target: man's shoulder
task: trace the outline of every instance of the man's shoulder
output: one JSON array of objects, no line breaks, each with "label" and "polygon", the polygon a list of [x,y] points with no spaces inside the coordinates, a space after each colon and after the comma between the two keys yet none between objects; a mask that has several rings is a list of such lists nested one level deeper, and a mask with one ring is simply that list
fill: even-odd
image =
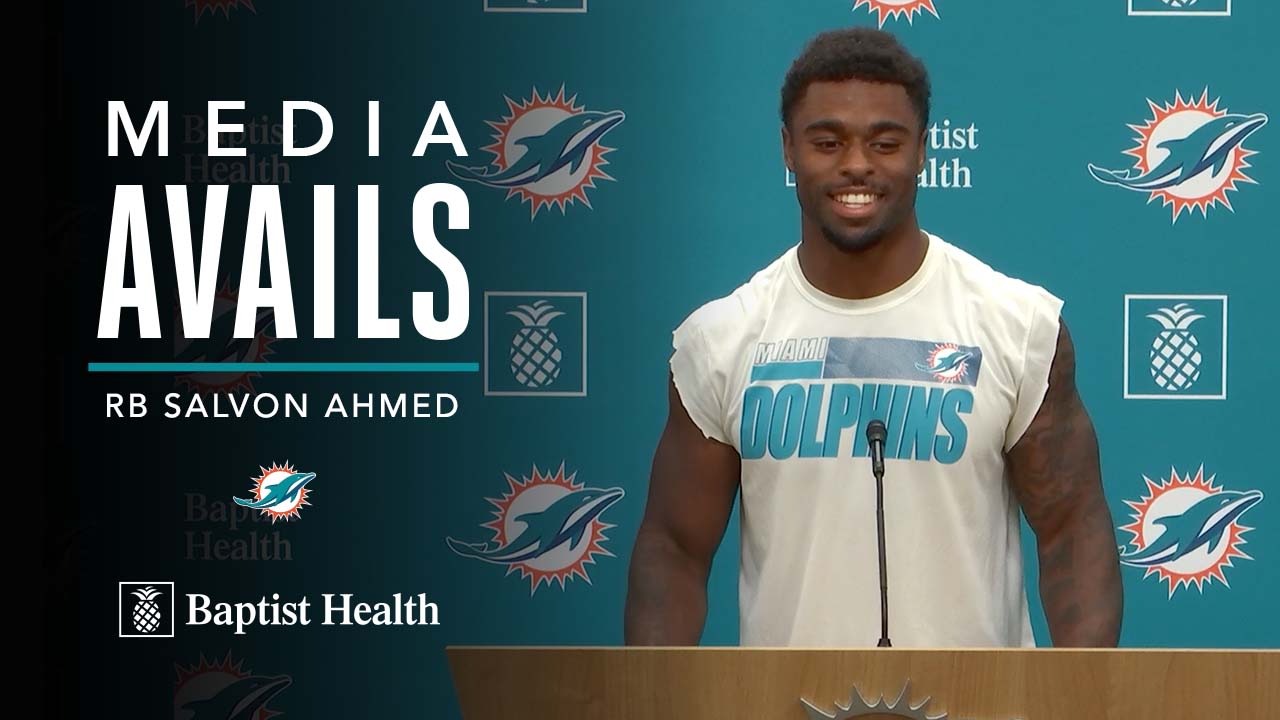
[{"label": "man's shoulder", "polygon": [[[954,284],[948,291],[952,301],[964,305],[971,317],[977,318],[982,331],[985,358],[990,358],[1016,384],[1029,367],[1046,369],[1054,356],[1063,301],[1044,287],[1000,271],[966,251],[954,246],[947,246],[946,251]],[[1029,365],[1027,358],[1035,361]]]},{"label": "man's shoulder", "polygon": [[695,327],[711,339],[721,339],[749,328],[755,323],[763,320],[764,312],[773,305],[772,300],[777,294],[779,284],[787,281],[785,263],[790,253],[795,252],[792,248],[758,271],[748,280],[726,295],[709,300],[691,312],[682,323],[680,327]]},{"label": "man's shoulder", "polygon": [[1039,303],[1060,306],[1063,302],[1045,287],[1001,271],[961,247],[940,241],[952,275],[966,287],[973,297],[988,307],[1004,307],[1022,314],[1026,312],[1028,304]]}]

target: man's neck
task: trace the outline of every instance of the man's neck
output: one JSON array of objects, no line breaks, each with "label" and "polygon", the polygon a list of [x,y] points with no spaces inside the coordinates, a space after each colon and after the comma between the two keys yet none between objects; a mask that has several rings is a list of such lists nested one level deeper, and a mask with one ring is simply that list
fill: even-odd
[{"label": "man's neck", "polygon": [[880,296],[900,286],[910,279],[922,265],[928,246],[928,239],[913,218],[871,247],[856,252],[846,252],[839,249],[823,236],[819,228],[804,228],[798,254],[801,271],[810,284],[828,295],[848,299],[865,299]]}]

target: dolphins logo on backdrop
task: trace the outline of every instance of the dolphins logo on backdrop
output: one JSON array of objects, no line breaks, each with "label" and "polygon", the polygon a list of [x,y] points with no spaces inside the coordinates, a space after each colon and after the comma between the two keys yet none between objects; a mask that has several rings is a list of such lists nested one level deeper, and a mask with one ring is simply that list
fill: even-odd
[{"label": "dolphins logo on backdrop", "polygon": [[867,7],[869,12],[877,17],[878,26],[882,28],[888,19],[895,19],[900,16],[905,16],[909,24],[913,24],[914,16],[926,11],[936,18],[940,17],[934,5],[934,0],[857,0],[853,8],[855,11],[860,7]]},{"label": "dolphins logo on backdrop", "polygon": [[1120,549],[1120,562],[1125,565],[1145,569],[1144,578],[1153,575],[1168,583],[1169,598],[1180,588],[1194,585],[1202,593],[1205,584],[1215,579],[1229,587],[1223,569],[1233,567],[1232,558],[1253,559],[1240,548],[1248,542],[1242,536],[1253,528],[1240,524],[1241,516],[1264,498],[1259,490],[1230,491],[1215,485],[1216,474],[1205,480],[1203,464],[1194,476],[1180,475],[1172,468],[1169,479],[1157,483],[1144,476],[1146,494],[1138,501],[1124,501],[1134,512],[1132,522],[1119,528],[1132,535],[1132,550]]},{"label": "dolphins logo on backdrop", "polygon": [[1257,183],[1243,172],[1251,166],[1246,159],[1257,152],[1244,147],[1244,141],[1268,122],[1268,116],[1261,113],[1246,114],[1230,113],[1218,106],[1220,98],[1209,101],[1207,87],[1199,99],[1185,100],[1176,92],[1174,102],[1160,105],[1147,99],[1152,115],[1143,125],[1129,125],[1137,134],[1136,147],[1123,151],[1137,160],[1132,167],[1111,170],[1091,163],[1087,169],[1098,182],[1145,194],[1149,203],[1159,198],[1165,206],[1171,206],[1174,223],[1185,210],[1190,215],[1198,210],[1206,218],[1208,209],[1220,203],[1233,211],[1227,192],[1239,190],[1237,183]]},{"label": "dolphins logo on backdrop", "polygon": [[287,462],[283,465],[272,464],[270,468],[259,468],[262,474],[252,479],[252,498],[233,497],[234,502],[238,505],[258,510],[263,514],[271,517],[273,525],[277,519],[289,520],[300,517],[300,508],[309,505],[308,499],[310,492],[308,485],[316,477],[315,473],[299,472]]},{"label": "dolphins logo on backdrop", "polygon": [[230,11],[239,7],[245,7],[256,15],[256,10],[252,0],[186,0],[185,6],[193,8],[197,25],[202,17],[207,12],[214,16],[220,11],[226,18],[230,19]]},{"label": "dolphins logo on backdrop", "polygon": [[594,563],[597,556],[614,557],[603,545],[607,538],[603,532],[614,526],[603,521],[600,515],[624,496],[622,488],[591,488],[575,481],[576,473],[566,475],[563,462],[555,474],[543,474],[534,465],[532,475],[518,480],[505,472],[508,488],[501,498],[485,498],[494,508],[494,518],[481,526],[493,534],[492,540],[472,544],[447,536],[446,543],[457,555],[507,567],[508,574],[519,571],[522,577],[529,580],[531,596],[544,583],[549,586],[554,582],[564,589],[566,581],[578,576],[590,583],[586,567]]},{"label": "dolphins logo on backdrop", "polygon": [[1128,15],[1133,16],[1149,16],[1218,17],[1231,15],[1231,0],[1128,0]]},{"label": "dolphins logo on backdrop", "polygon": [[488,13],[492,12],[567,13],[587,13],[587,0],[484,0],[484,12]]},{"label": "dolphins logo on backdrop", "polygon": [[[175,362],[228,363],[263,363],[275,351],[271,348],[278,340],[269,332],[275,318],[271,308],[259,310],[256,320],[254,337],[248,338],[234,338],[234,331],[238,294],[231,289],[225,282],[215,295],[208,338],[188,339],[184,337],[180,309],[174,305],[174,358]],[[237,392],[253,392],[253,378],[261,374],[253,371],[229,370],[224,372],[180,374],[175,377],[175,383],[198,393]]]},{"label": "dolphins logo on backdrop", "polygon": [[951,383],[960,381],[966,376],[967,368],[967,361],[973,357],[974,353],[961,350],[956,344],[952,343],[938,344],[931,353],[925,363],[916,363],[915,368],[921,371],[931,373],[938,382]]},{"label": "dolphins logo on backdrop", "polygon": [[495,130],[494,143],[482,149],[495,157],[489,166],[469,167],[454,161],[446,161],[449,171],[457,178],[506,191],[506,198],[517,197],[531,205],[531,219],[536,217],[541,208],[555,206],[564,214],[568,205],[577,201],[591,208],[586,189],[595,188],[595,180],[615,180],[602,169],[608,162],[604,157],[614,149],[603,145],[601,139],[625,119],[623,111],[590,111],[575,103],[576,95],[566,99],[563,85],[556,96],[541,96],[535,88],[530,99],[517,102],[506,96],[508,114],[498,122],[486,121]]},{"label": "dolphins logo on backdrop", "polygon": [[292,684],[292,677],[257,675],[243,668],[243,661],[233,661],[229,650],[223,660],[212,664],[201,655],[197,664],[187,667],[175,664],[177,676],[174,693],[174,720],[265,720],[280,713],[269,708],[267,704]]}]

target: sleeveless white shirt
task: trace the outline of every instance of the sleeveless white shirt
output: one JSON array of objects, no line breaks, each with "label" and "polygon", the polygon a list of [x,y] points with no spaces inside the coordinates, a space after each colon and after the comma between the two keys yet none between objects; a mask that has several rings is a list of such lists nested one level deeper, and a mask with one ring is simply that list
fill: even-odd
[{"label": "sleeveless white shirt", "polygon": [[876,417],[887,423],[885,501],[890,634],[896,648],[1034,646],[1024,585],[1018,506],[1005,476],[1004,453],[1015,445],[1042,404],[1055,351],[1061,300],[1041,288],[1001,274],[965,252],[930,234],[927,254],[919,270],[901,286],[879,297],[851,301],[824,294],[804,279],[794,246],[733,293],[696,309],[673,333],[672,373],[684,407],[704,435],[734,447],[741,456],[740,642],[748,646],[873,647],[881,634],[874,484],[865,434],[866,423]]}]

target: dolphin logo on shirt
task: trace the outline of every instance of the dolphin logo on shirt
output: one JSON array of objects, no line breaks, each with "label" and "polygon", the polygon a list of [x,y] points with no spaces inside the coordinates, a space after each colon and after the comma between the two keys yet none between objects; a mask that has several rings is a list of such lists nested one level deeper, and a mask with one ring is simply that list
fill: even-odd
[{"label": "dolphin logo on shirt", "polygon": [[934,374],[950,374],[954,373],[968,360],[973,357],[973,353],[965,351],[957,351],[945,356],[939,356],[932,365],[925,363],[916,363],[915,366],[918,370]]}]

